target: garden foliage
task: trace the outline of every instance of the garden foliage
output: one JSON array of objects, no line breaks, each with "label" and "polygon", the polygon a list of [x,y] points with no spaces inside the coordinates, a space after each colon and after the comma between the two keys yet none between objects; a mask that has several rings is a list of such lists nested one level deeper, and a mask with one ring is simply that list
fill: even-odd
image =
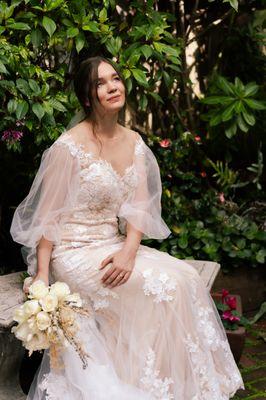
[{"label": "garden foliage", "polygon": [[[264,116],[263,55],[265,13],[260,5],[252,6],[248,2],[226,1],[203,1],[199,10],[194,4],[184,4],[180,1],[156,1],[74,0],[15,0],[0,2],[0,86],[1,108],[0,131],[2,140],[0,144],[1,164],[1,258],[8,269],[13,268],[18,259],[9,254],[12,247],[9,231],[10,221],[15,207],[26,195],[40,161],[41,154],[64,130],[78,107],[71,81],[79,61],[89,56],[102,55],[116,61],[126,80],[128,95],[127,107],[131,117],[129,125],[144,135],[159,161],[163,184],[163,215],[172,231],[172,235],[162,243],[150,243],[180,258],[208,259],[220,262],[224,270],[243,265],[256,266],[265,262],[265,199],[263,195],[263,184],[265,177],[263,160],[265,120]],[[189,65],[187,51],[191,44],[196,44],[193,63]],[[194,90],[197,82],[200,90]]]}]

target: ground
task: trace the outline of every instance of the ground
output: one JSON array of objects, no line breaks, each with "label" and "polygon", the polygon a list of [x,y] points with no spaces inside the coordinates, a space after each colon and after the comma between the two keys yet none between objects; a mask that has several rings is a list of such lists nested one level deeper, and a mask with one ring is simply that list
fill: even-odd
[{"label": "ground", "polygon": [[[246,390],[239,390],[231,400],[266,400],[266,318],[261,318],[257,323],[253,325],[251,330],[247,332],[245,347],[239,363],[239,368],[243,378]],[[255,313],[248,313],[247,317],[251,318]]]}]

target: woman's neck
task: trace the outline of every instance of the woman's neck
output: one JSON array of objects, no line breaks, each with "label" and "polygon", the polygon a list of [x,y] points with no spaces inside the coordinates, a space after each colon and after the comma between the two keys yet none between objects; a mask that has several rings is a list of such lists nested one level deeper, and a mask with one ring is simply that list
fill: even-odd
[{"label": "woman's neck", "polygon": [[[98,137],[102,138],[111,139],[117,136],[117,132],[119,128],[118,121],[118,115],[117,113],[112,115],[107,115],[99,117],[97,116],[96,120],[95,131]],[[90,122],[89,119],[88,122]]]}]

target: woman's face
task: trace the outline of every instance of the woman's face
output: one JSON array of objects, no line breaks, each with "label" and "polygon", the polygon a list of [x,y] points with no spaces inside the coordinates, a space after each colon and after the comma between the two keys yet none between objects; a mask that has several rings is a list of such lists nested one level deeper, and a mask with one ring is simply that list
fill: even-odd
[{"label": "woman's face", "polygon": [[112,113],[117,112],[124,106],[125,100],[125,89],[124,85],[119,76],[113,67],[109,64],[105,62],[101,62],[98,67],[98,79],[96,83],[96,87],[98,99],[101,107],[105,112]]}]

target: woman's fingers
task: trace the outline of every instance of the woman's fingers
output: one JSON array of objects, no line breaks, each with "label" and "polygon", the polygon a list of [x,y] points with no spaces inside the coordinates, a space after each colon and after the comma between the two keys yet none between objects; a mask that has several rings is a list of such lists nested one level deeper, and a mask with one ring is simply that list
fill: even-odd
[{"label": "woman's fingers", "polygon": [[107,266],[111,261],[112,263],[113,257],[113,255],[110,255],[102,261],[99,268],[100,270]]},{"label": "woman's fingers", "polygon": [[131,271],[128,271],[121,280],[116,286],[119,286],[125,283],[126,283],[129,278],[131,274]]},{"label": "woman's fingers", "polygon": [[106,282],[110,280],[109,279],[114,272],[118,270],[113,266],[103,275],[102,279],[102,283],[104,284],[108,283]]},{"label": "woman's fingers", "polygon": [[110,287],[113,287],[118,286],[119,283],[124,279],[127,272],[125,271],[120,271],[114,280],[110,283]]}]

